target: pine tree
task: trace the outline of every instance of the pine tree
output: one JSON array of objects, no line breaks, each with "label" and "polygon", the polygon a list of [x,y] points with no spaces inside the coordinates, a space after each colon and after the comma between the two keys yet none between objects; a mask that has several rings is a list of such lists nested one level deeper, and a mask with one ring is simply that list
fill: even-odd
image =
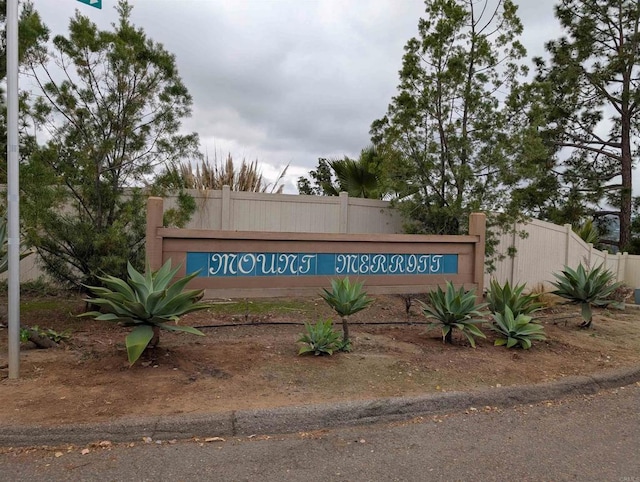
[{"label": "pine tree", "polygon": [[534,126],[552,154],[548,177],[554,176],[558,195],[572,201],[572,208],[566,213],[575,219],[564,218],[563,222],[575,222],[589,213],[596,218],[611,215],[619,217],[620,234],[616,244],[620,249],[627,249],[632,241],[632,172],[634,156],[637,155],[634,138],[638,135],[640,98],[640,3],[634,0],[561,0],[556,8],[556,16],[565,32],[564,36],[547,44],[546,48],[550,56],[548,62],[538,58],[536,80],[531,86],[535,101],[532,109],[541,114],[533,116]]},{"label": "pine tree", "polygon": [[[31,2],[26,2],[21,5],[18,30],[19,41],[19,61],[20,65],[36,60],[44,54],[49,33]],[[20,96],[20,107],[21,121],[19,126],[20,142],[20,154],[22,159],[27,158],[32,150],[34,141],[33,136],[27,133],[27,124],[25,118],[28,109],[27,94],[23,92]],[[0,157],[0,184],[6,184],[7,179],[6,152],[7,131],[6,122],[6,110],[4,92],[0,88],[0,152],[4,153]],[[0,25],[2,25],[0,32],[0,81],[4,82],[7,74],[6,55],[6,0],[0,0]]]},{"label": "pine tree", "polygon": [[[49,140],[32,155],[21,173],[25,189],[22,205],[28,243],[36,248],[48,272],[58,279],[75,285],[96,284],[98,275],[125,276],[127,260],[139,269],[144,267],[145,200],[141,187],[157,187],[157,173],[162,166],[198,155],[196,134],[179,134],[181,119],[189,115],[192,99],[178,74],[174,56],[131,23],[131,4],[121,0],[116,8],[120,18],[111,30],[102,30],[79,12],[70,20],[68,36],[58,35],[53,40],[54,51],[48,61],[32,63],[32,72],[41,87],[40,98],[33,108],[39,129],[49,133]],[[57,71],[54,75],[51,64],[54,60]]]},{"label": "pine tree", "polygon": [[425,18],[419,21],[419,37],[410,39],[405,48],[397,95],[392,100],[386,116],[373,122],[371,130],[373,142],[386,159],[386,169],[394,191],[399,193],[399,205],[410,221],[407,226],[409,232],[440,234],[458,234],[465,230],[468,213],[479,210],[504,211],[509,203],[510,186],[518,182],[518,171],[514,156],[516,151],[511,141],[513,127],[505,99],[525,68],[518,63],[526,51],[517,39],[523,28],[517,16],[517,8],[511,0],[497,0],[491,9],[486,3],[466,0],[425,0]]}]

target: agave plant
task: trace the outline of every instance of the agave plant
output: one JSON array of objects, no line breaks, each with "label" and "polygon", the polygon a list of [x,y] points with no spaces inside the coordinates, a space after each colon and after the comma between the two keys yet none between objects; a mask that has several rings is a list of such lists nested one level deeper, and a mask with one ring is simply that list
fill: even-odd
[{"label": "agave plant", "polygon": [[129,276],[127,281],[111,276],[99,277],[105,287],[86,286],[97,297],[85,300],[90,304],[101,306],[107,312],[89,311],[78,316],[92,317],[97,320],[119,322],[126,326],[135,327],[126,338],[126,345],[129,363],[133,365],[148,346],[153,347],[158,345],[160,329],[177,332],[184,332],[204,336],[202,332],[193,327],[177,325],[179,317],[185,314],[210,307],[210,305],[200,301],[203,295],[203,290],[183,290],[188,282],[197,275],[197,271],[171,284],[169,284],[180,268],[171,269],[171,261],[169,260],[158,270],[152,273],[148,267],[145,275],[141,274],[129,262],[127,267]]},{"label": "agave plant", "polygon": [[580,225],[573,227],[573,230],[584,242],[594,244],[598,243],[600,236],[599,230],[591,218]]},{"label": "agave plant", "polygon": [[305,343],[305,346],[301,347],[299,351],[299,355],[310,353],[317,355],[321,355],[325,354],[332,355],[334,351],[341,349],[340,334],[333,329],[333,324],[330,319],[325,321],[319,321],[314,325],[305,322],[305,327],[306,333],[302,334],[298,340],[301,343]]},{"label": "agave plant", "polygon": [[617,308],[623,308],[622,303],[609,299],[612,295],[623,283],[617,282],[612,282],[614,275],[611,271],[607,270],[601,265],[588,271],[580,263],[576,270],[566,267],[560,274],[552,273],[558,281],[550,283],[557,288],[552,293],[569,300],[573,303],[581,305],[581,313],[583,320],[579,327],[588,328],[592,323],[592,306],[606,306],[610,305]]},{"label": "agave plant", "polygon": [[357,282],[351,283],[348,277],[341,279],[335,279],[331,280],[331,291],[323,288],[322,297],[338,314],[341,318],[343,331],[342,350],[349,351],[350,345],[348,321],[348,317],[364,309],[370,305],[372,301],[362,289],[363,283]]},{"label": "agave plant", "polygon": [[528,315],[542,308],[543,304],[538,302],[538,295],[534,294],[522,295],[526,284],[518,285],[512,287],[508,281],[502,286],[495,280],[491,280],[489,289],[487,296],[488,308],[493,313],[500,313],[504,314],[507,307],[511,310],[513,316],[517,318],[521,314]]},{"label": "agave plant", "polygon": [[489,328],[503,336],[496,339],[493,345],[500,346],[505,346],[509,348],[519,345],[526,350],[530,348],[533,340],[545,340],[544,328],[540,325],[533,322],[531,317],[521,313],[515,316],[509,306],[506,306],[504,312],[498,312],[493,314],[494,324],[489,324]]},{"label": "agave plant", "polygon": [[472,347],[475,347],[475,337],[487,338],[476,325],[485,321],[481,318],[489,313],[480,311],[486,307],[486,303],[477,304],[474,291],[465,291],[462,286],[458,291],[451,282],[447,282],[445,292],[438,286],[436,291],[431,291],[428,295],[428,304],[421,302],[423,314],[428,318],[438,320],[429,324],[428,330],[440,326],[442,330],[443,342],[452,343],[453,330],[458,329],[467,337]]}]

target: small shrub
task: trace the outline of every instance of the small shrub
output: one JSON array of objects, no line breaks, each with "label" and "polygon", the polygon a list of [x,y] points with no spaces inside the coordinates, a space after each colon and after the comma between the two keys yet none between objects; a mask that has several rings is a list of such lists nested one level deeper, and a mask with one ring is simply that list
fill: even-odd
[{"label": "small shrub", "polygon": [[512,311],[513,316],[517,318],[520,314],[528,315],[542,308],[542,303],[538,302],[538,295],[531,293],[524,296],[523,291],[526,284],[518,285],[512,287],[508,281],[503,286],[495,280],[492,280],[487,295],[488,308],[493,313],[499,313],[504,314],[507,307]]},{"label": "small shrub", "polygon": [[358,282],[350,283],[349,278],[346,277],[342,279],[335,279],[331,280],[331,291],[326,289],[320,294],[327,304],[336,311],[341,318],[343,331],[343,346],[349,351],[351,346],[349,336],[348,317],[364,309],[370,305],[373,299],[367,297],[367,293],[362,290],[363,284]]},{"label": "small shrub", "polygon": [[634,295],[634,289],[623,283],[622,283],[610,294],[609,299],[621,303],[625,303],[632,299]]},{"label": "small shrub", "polygon": [[534,285],[529,294],[536,296],[536,300],[542,305],[542,308],[547,308],[557,304],[558,298],[549,291],[546,286],[544,282],[539,282]]},{"label": "small shrub", "polygon": [[[140,273],[128,262],[128,270],[129,279],[125,281],[113,276],[98,277],[106,287],[86,286],[98,297],[86,300],[89,304],[103,307],[107,312],[90,311],[80,315],[94,318],[98,320],[119,322],[126,326],[132,326],[134,330],[125,338],[129,363],[133,365],[148,346],[155,347],[159,340],[159,329],[178,332],[184,332],[204,336],[202,332],[193,327],[177,325],[179,317],[190,312],[209,308],[209,304],[200,301],[203,295],[203,290],[183,290],[188,282],[198,274],[194,272],[170,285],[172,279],[180,268],[171,270],[171,261],[169,260],[158,270],[152,273],[148,268],[145,276]],[[171,321],[176,324],[166,324]]]},{"label": "small shrub", "polygon": [[57,348],[61,342],[67,341],[71,337],[70,330],[66,330],[62,332],[58,332],[52,329],[41,329],[37,324],[32,327],[24,327],[20,329],[20,341],[24,343],[28,342],[32,342],[36,347],[45,349],[50,348]]},{"label": "small shrub", "polygon": [[507,305],[503,313],[493,313],[494,324],[489,324],[489,328],[503,336],[496,339],[493,345],[500,346],[505,346],[509,348],[520,345],[524,349],[530,349],[533,340],[545,340],[544,328],[540,325],[533,322],[531,317],[523,314],[515,315]]},{"label": "small shrub", "polygon": [[325,321],[319,321],[313,325],[305,322],[305,333],[301,335],[297,342],[306,344],[299,351],[299,355],[311,353],[315,355],[332,355],[334,352],[343,349],[339,332],[334,331],[331,319]]},{"label": "small shrub", "polygon": [[413,294],[399,294],[398,296],[403,300],[405,307],[405,313],[408,318],[410,314],[410,310],[417,295]]},{"label": "small shrub", "polygon": [[32,330],[36,332],[39,336],[45,337],[56,343],[59,343],[63,341],[69,340],[71,337],[71,331],[68,329],[62,332],[58,332],[52,329],[42,329],[37,325],[32,327]]},{"label": "small shrub", "polygon": [[486,307],[487,303],[476,304],[476,297],[474,291],[465,291],[463,286],[457,291],[451,282],[447,282],[445,292],[438,286],[437,291],[431,291],[428,295],[428,304],[421,302],[423,314],[429,319],[433,318],[438,321],[429,324],[428,329],[432,329],[440,326],[442,330],[443,342],[452,343],[452,333],[454,329],[460,330],[468,339],[472,347],[475,347],[475,337],[487,338],[476,325],[485,321],[481,318],[489,313],[480,311]]},{"label": "small shrub", "polygon": [[567,267],[560,273],[552,273],[557,280],[551,283],[557,288],[552,293],[569,300],[570,303],[581,304],[581,313],[583,320],[579,327],[588,328],[592,323],[592,306],[610,306],[621,309],[622,304],[610,298],[623,283],[613,281],[614,274],[602,265],[587,271],[581,262],[576,270]]},{"label": "small shrub", "polygon": [[57,285],[49,281],[40,275],[37,279],[24,282],[20,284],[21,293],[43,296],[55,296],[60,294],[65,290],[59,284]]}]

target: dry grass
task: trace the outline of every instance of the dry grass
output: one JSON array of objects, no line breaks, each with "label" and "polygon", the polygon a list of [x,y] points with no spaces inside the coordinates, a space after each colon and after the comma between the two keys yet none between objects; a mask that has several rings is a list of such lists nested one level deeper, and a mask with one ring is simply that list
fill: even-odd
[{"label": "dry grass", "polygon": [[267,183],[260,172],[257,160],[249,163],[243,158],[239,171],[235,167],[232,155],[228,154],[225,163],[219,162],[215,156],[212,163],[207,156],[200,165],[196,165],[195,172],[192,163],[180,163],[176,168],[176,173],[183,182],[186,188],[204,190],[219,190],[226,185],[234,191],[282,193],[284,186],[281,182],[286,173],[288,166],[283,169],[274,183]]}]

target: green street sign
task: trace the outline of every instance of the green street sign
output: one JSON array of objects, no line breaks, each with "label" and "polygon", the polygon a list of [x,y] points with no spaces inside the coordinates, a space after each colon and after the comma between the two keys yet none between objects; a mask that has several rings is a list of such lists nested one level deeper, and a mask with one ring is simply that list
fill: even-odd
[{"label": "green street sign", "polygon": [[80,2],[84,4],[89,5],[96,8],[101,9],[102,7],[102,0],[77,0]]}]

